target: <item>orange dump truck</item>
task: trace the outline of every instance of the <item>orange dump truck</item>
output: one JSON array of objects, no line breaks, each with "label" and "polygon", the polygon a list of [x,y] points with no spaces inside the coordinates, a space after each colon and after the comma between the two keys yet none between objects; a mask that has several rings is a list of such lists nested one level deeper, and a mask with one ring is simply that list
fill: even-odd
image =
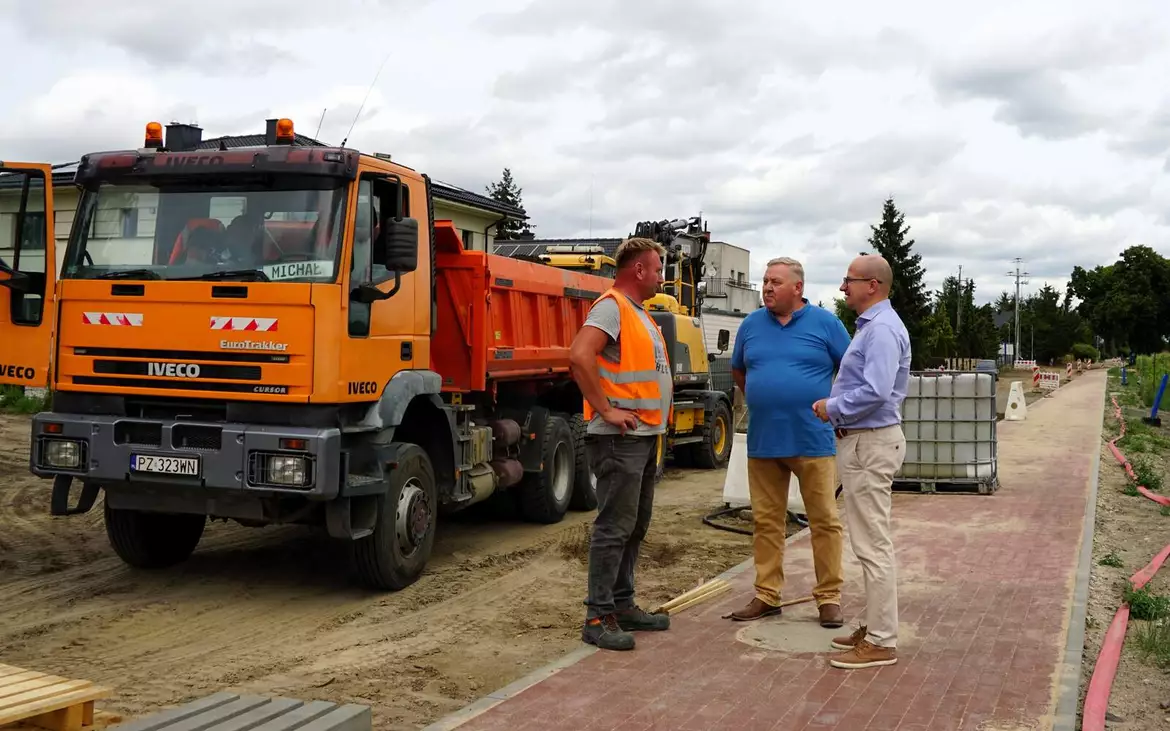
[{"label": "orange dump truck", "polygon": [[[185,560],[197,546],[209,517],[256,526],[284,523],[320,524],[335,538],[353,542],[357,578],[373,588],[398,589],[416,580],[429,560],[439,513],[460,510],[499,493],[512,493],[527,520],[556,523],[570,509],[596,506],[595,486],[582,454],[582,396],[569,375],[569,345],[593,302],[612,282],[600,277],[465,249],[451,221],[434,220],[429,177],[407,167],[346,148],[294,146],[291,121],[271,121],[264,143],[251,148],[203,149],[197,127],[148,125],[144,147],[84,156],[74,178],[82,193],[58,275],[51,218],[34,214],[52,209],[50,170],[41,164],[0,163],[0,175],[24,188],[17,224],[43,226],[46,263],[43,280],[0,266],[6,318],[0,321],[0,339],[17,346],[5,367],[34,385],[51,369],[52,411],[34,416],[30,470],[52,480],[52,513],[62,515],[88,511],[102,491],[105,526],[114,551],[132,566],[160,568]],[[148,235],[122,241],[92,234],[129,210]]]}]

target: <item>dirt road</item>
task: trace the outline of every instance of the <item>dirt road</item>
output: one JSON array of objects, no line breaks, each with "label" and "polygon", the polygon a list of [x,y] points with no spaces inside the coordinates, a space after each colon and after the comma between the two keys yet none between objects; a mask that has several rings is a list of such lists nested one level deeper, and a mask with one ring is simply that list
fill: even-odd
[{"label": "dirt road", "polygon": [[[222,523],[210,524],[196,555],[182,567],[155,573],[124,567],[108,546],[98,507],[88,515],[54,519],[48,515],[49,484],[27,473],[27,420],[0,416],[0,662],[113,685],[117,694],[98,708],[131,718],[225,688],[371,705],[376,729],[415,729],[578,647],[585,573],[583,559],[590,513],[573,513],[557,526],[532,526],[506,516],[471,516],[442,523],[430,569],[415,585],[399,593],[378,595],[355,590],[349,581],[346,547],[304,527],[249,529]],[[647,607],[681,593],[749,557],[749,537],[705,527],[699,517],[721,505],[723,471],[671,471],[659,485],[654,522],[639,573],[640,601]]]}]

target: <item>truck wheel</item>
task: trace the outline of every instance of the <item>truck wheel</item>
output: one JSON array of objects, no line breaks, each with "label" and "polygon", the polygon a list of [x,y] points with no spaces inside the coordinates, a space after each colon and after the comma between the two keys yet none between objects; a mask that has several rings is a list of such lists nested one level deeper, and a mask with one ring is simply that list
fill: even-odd
[{"label": "truck wheel", "polygon": [[573,440],[575,459],[575,473],[572,494],[569,505],[570,509],[580,511],[595,510],[598,505],[597,490],[597,479],[588,463],[585,445],[587,423],[582,414],[574,414],[567,418],[573,435]]},{"label": "truck wheel", "polygon": [[437,521],[437,487],[432,464],[426,452],[417,445],[406,445],[398,451],[398,466],[389,472],[389,490],[376,498],[376,519],[373,533],[354,542],[354,560],[359,579],[363,585],[376,590],[400,590],[415,582],[423,571],[432,552]]},{"label": "truck wheel", "polygon": [[143,569],[162,569],[178,564],[189,558],[201,539],[206,522],[205,515],[160,513],[111,508],[106,501],[104,507],[104,520],[109,542],[118,556],[128,565]]},{"label": "truck wheel", "polygon": [[519,485],[519,505],[522,516],[529,521],[548,524],[556,523],[562,520],[567,510],[572,493],[576,473],[573,435],[568,423],[560,416],[552,415],[546,420],[542,453],[542,468],[540,472],[526,473]]},{"label": "truck wheel", "polygon": [[713,469],[725,466],[729,460],[733,438],[731,427],[732,422],[730,410],[724,402],[719,401],[706,415],[704,442],[694,445],[693,457],[694,462],[699,468]]}]

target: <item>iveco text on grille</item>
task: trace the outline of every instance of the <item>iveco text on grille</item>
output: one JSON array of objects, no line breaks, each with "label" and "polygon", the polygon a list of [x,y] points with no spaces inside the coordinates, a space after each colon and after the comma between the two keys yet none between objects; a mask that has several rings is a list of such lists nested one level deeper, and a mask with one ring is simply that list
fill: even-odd
[{"label": "iveco text on grille", "polygon": [[200,364],[171,363],[161,362],[152,362],[148,364],[147,376],[161,376],[187,378],[199,378],[200,374]]}]

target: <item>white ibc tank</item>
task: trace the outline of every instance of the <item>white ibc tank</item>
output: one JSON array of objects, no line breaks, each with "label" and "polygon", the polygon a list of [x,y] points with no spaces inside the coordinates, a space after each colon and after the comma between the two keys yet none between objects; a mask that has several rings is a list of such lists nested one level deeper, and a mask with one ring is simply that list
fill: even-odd
[{"label": "white ibc tank", "polygon": [[906,459],[897,477],[911,480],[960,481],[990,479],[995,473],[995,381],[990,373],[949,373],[911,374],[903,409],[904,429],[907,441]]}]

